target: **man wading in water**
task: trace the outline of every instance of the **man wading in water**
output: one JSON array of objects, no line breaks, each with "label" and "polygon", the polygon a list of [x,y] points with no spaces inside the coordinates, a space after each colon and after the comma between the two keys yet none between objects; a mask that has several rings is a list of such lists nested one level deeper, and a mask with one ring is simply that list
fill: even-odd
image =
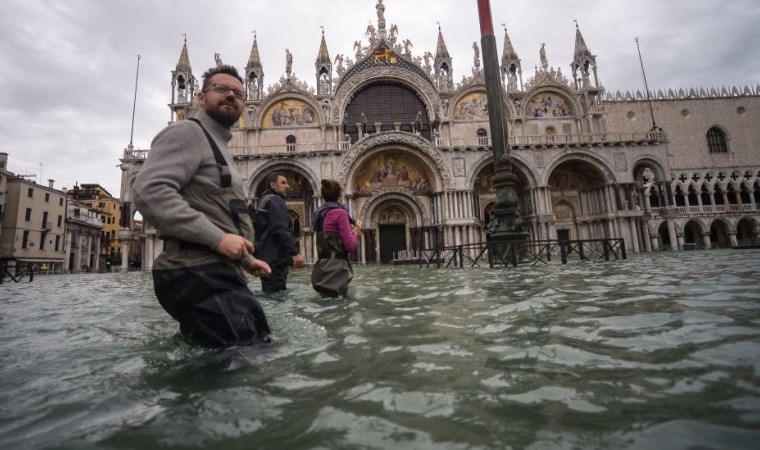
[{"label": "man wading in water", "polygon": [[248,287],[245,271],[259,277],[272,273],[267,263],[253,258],[252,227],[244,197],[244,189],[227,146],[231,136],[229,129],[239,118],[243,110],[245,95],[241,78],[234,66],[220,65],[204,73],[202,91],[196,96],[202,110],[192,119],[179,121],[165,128],[153,140],[149,154],[133,185],[133,201],[147,222],[154,226],[164,240],[164,250],[156,260],[152,271],[156,296],[164,309],[179,322],[182,335],[192,342],[213,346],[243,345],[271,341],[270,330],[264,311]]}]

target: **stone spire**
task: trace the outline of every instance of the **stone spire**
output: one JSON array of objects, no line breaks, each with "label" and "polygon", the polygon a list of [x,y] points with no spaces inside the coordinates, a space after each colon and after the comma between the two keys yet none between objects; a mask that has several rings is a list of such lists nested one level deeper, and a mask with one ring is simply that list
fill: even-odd
[{"label": "stone spire", "polygon": [[590,80],[590,74],[593,70],[594,80],[594,87],[599,88],[597,73],[597,69],[595,55],[591,54],[579,29],[578,24],[576,20],[576,29],[574,59],[571,66],[576,88],[581,89],[587,89],[592,88]]},{"label": "stone spire", "polygon": [[317,57],[315,63],[317,83],[317,95],[325,96],[332,94],[332,62],[328,51],[324,33],[324,27],[322,27],[322,32],[321,41]]},{"label": "stone spire", "polygon": [[450,91],[454,89],[452,66],[452,60],[447,49],[442,33],[441,28],[439,23],[438,30],[438,37],[434,62],[434,69],[437,86],[439,91]]},{"label": "stone spire", "polygon": [[186,113],[195,93],[197,83],[192,71],[190,64],[187,42],[187,36],[185,35],[183,45],[178,62],[175,68],[172,72],[172,101],[171,105],[172,113],[172,119],[181,120],[185,118]]},{"label": "stone spire", "polygon": [[246,66],[246,85],[249,101],[260,101],[263,95],[263,80],[264,76],[263,67],[261,63],[257,40],[256,32],[254,30],[254,38],[248,62]]},{"label": "stone spire", "polygon": [[191,65],[190,65],[188,49],[187,44],[187,39],[186,34],[184,38],[184,43],[181,52],[176,68],[177,71],[191,71]]},{"label": "stone spire", "polygon": [[517,82],[519,77],[519,89],[522,90],[523,86],[521,65],[521,61],[515,50],[508,34],[506,26],[504,26],[504,41],[501,65],[500,68],[502,76],[502,82],[505,84],[507,92],[515,92],[518,90],[518,86]]}]

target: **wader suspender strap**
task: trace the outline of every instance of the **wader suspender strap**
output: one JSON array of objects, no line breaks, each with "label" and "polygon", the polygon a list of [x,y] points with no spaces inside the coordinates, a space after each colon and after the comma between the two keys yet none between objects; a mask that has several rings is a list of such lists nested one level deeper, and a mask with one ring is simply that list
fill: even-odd
[{"label": "wader suspender strap", "polygon": [[231,187],[231,175],[229,167],[218,146],[210,135],[203,126],[198,119],[190,118],[189,120],[198,124],[203,131],[212,149],[216,161],[220,171],[221,185],[223,188],[227,188]]},{"label": "wader suspender strap", "polygon": [[[323,206],[317,215],[317,218],[314,224],[314,231],[317,233],[322,233],[323,231],[324,220],[327,214],[332,210],[340,208],[340,206]],[[330,250],[330,259],[344,259],[348,260],[348,255],[342,258],[335,257],[338,256],[334,250]]]}]

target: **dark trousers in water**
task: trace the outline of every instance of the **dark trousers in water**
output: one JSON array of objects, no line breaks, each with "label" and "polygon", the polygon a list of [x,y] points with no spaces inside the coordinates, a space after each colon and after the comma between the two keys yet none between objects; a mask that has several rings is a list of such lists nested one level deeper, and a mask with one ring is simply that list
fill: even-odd
[{"label": "dark trousers in water", "polygon": [[194,343],[211,346],[247,345],[259,342],[267,342],[271,340],[268,322],[261,306],[236,270],[226,263],[220,262],[191,267],[165,270],[153,270],[154,290],[161,305],[172,317],[180,323],[180,329],[184,337]]},{"label": "dark trousers in water", "polygon": [[286,285],[288,273],[288,266],[271,266],[271,275],[260,278],[263,292],[270,293],[282,291],[286,290]]}]

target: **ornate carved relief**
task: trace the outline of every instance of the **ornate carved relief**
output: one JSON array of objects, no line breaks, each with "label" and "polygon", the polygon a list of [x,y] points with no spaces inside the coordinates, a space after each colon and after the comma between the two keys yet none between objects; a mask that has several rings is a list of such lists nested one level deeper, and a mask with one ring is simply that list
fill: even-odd
[{"label": "ornate carved relief", "polygon": [[393,131],[377,134],[373,134],[357,142],[344,156],[336,174],[336,179],[344,186],[348,186],[347,181],[347,177],[350,170],[359,156],[370,150],[380,147],[410,147],[419,150],[431,159],[435,164],[439,175],[442,179],[444,189],[449,189],[452,185],[452,171],[447,161],[435,147],[430,142],[419,136],[414,134],[400,131]]},{"label": "ornate carved relief", "polygon": [[[431,218],[429,213],[422,202],[417,198],[410,196],[400,188],[385,188],[378,191],[370,198],[362,204],[358,217],[362,217],[367,218],[370,208],[375,209],[382,203],[389,201],[396,201],[393,203],[399,203],[405,207],[409,207],[410,211],[416,208],[420,215],[421,224],[412,224],[412,217],[407,217],[411,226],[417,225],[418,226],[431,223]],[[365,224],[365,226],[370,225],[374,224]]]}]

